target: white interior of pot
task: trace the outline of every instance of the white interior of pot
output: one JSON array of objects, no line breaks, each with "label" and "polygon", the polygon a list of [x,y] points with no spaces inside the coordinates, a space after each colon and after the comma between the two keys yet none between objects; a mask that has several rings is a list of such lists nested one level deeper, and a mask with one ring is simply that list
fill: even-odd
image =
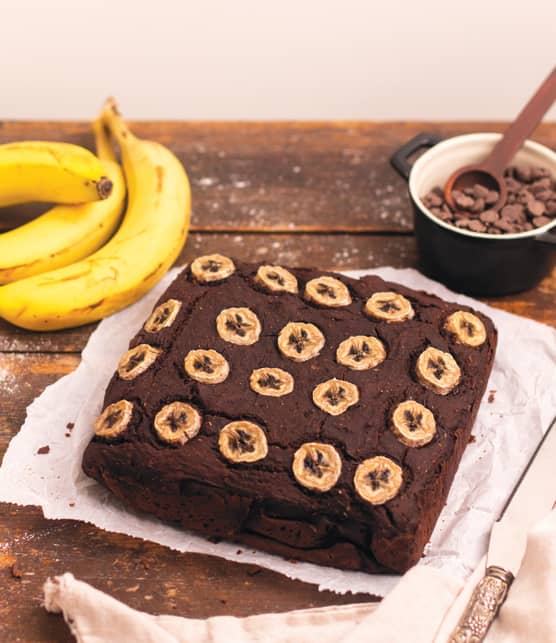
[{"label": "white interior of pot", "polygon": [[[454,227],[439,220],[424,206],[422,199],[429,191],[438,186],[443,187],[450,175],[456,170],[466,165],[478,163],[485,159],[502,135],[497,133],[476,133],[452,138],[442,142],[430,149],[415,162],[410,175],[409,186],[412,197],[422,210],[437,224],[456,232],[469,236],[500,240],[519,238],[538,235],[554,227],[556,221],[531,231],[496,236],[484,233],[478,233]],[[518,164],[542,166],[548,168],[556,180],[556,153],[541,144],[528,140],[518,152],[512,161],[512,165]]]}]

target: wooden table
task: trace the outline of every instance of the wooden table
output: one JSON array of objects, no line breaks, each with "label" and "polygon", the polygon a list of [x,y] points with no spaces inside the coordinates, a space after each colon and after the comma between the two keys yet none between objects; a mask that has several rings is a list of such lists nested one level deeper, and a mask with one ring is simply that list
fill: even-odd
[{"label": "wooden table", "polygon": [[[173,149],[185,164],[192,182],[194,205],[192,229],[179,264],[201,253],[220,251],[247,260],[262,260],[294,265],[316,265],[332,269],[365,268],[384,265],[403,267],[418,264],[406,184],[389,166],[388,157],[397,146],[424,129],[446,136],[475,131],[500,131],[504,125],[488,123],[140,123],[133,128],[140,135],[158,140]],[[207,556],[180,554],[155,544],[99,530],[83,522],[45,520],[38,508],[1,504],[0,509],[0,641],[72,641],[61,617],[48,615],[40,605],[44,578],[67,571],[133,606],[154,613],[169,613],[197,617],[221,614],[243,615],[369,600],[368,595],[340,596],[250,565],[242,565]],[[93,326],[57,333],[33,334],[0,322],[0,458],[25,418],[25,407],[51,383],[75,369]],[[85,123],[0,122],[0,143],[20,139],[52,139],[92,145],[92,135]],[[556,322],[556,270],[535,289],[520,295],[490,301],[493,305],[555,326]],[[14,208],[0,214],[0,230],[7,229],[37,213],[34,208]],[[544,124],[534,138],[556,149],[556,124]]]}]

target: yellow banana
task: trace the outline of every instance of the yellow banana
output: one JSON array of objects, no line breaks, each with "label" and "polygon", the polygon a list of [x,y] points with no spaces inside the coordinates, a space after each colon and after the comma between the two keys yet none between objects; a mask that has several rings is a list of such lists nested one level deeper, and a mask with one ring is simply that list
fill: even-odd
[{"label": "yellow banana", "polygon": [[111,180],[113,187],[110,196],[105,200],[73,205],[58,205],[34,220],[18,228],[0,235],[0,284],[5,284],[68,265],[88,256],[103,246],[114,232],[120,220],[124,205],[126,189],[122,171],[116,160],[105,131],[100,123],[95,123],[95,131],[97,151],[107,177]]},{"label": "yellow banana", "polygon": [[128,207],[120,228],[106,246],[86,259],[69,266],[0,287],[0,315],[14,324],[32,330],[54,330],[81,325],[98,320],[136,301],[162,277],[178,256],[187,235],[190,215],[190,188],[187,176],[181,163],[168,149],[157,143],[138,139],[133,135],[119,116],[113,103],[109,103],[103,113],[105,122],[120,145],[128,189]]},{"label": "yellow banana", "polygon": [[104,176],[105,170],[99,159],[87,149],[73,144],[54,142],[32,141],[24,141],[0,145],[0,206],[5,206],[34,201],[58,203],[78,203],[94,201],[108,197],[112,186],[110,179]]}]

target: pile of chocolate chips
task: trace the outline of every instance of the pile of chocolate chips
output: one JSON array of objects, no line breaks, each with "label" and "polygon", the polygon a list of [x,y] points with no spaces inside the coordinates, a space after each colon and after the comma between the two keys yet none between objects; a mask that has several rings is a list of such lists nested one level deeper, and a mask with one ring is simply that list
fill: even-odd
[{"label": "pile of chocolate chips", "polygon": [[497,202],[499,195],[498,191],[491,191],[478,184],[460,191],[454,189],[452,196],[458,210],[454,212],[445,201],[442,188],[436,187],[423,198],[424,205],[439,219],[455,226],[473,231],[494,234],[516,233],[531,230],[545,225],[556,218],[556,185],[548,169],[541,167],[520,166],[510,166],[505,170],[504,179],[507,190],[507,198],[504,205],[495,210],[491,206]]}]

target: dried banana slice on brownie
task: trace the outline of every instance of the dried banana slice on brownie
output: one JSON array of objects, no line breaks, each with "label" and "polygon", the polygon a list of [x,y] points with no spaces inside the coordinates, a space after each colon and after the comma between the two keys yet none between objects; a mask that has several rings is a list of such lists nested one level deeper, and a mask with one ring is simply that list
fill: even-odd
[{"label": "dried banana slice on brownie", "polygon": [[253,422],[247,421],[233,421],[224,426],[221,430],[219,436],[219,448],[222,455],[228,460],[235,463],[250,463],[258,461],[266,457],[268,450],[268,446],[266,436],[262,428]]},{"label": "dried banana slice on brownie", "polygon": [[250,378],[250,388],[255,392],[261,395],[273,397],[280,397],[288,394],[292,392],[294,387],[294,378],[290,373],[278,368],[263,367],[252,371]]},{"label": "dried banana slice on brownie", "polygon": [[202,417],[199,411],[191,405],[180,401],[176,401],[166,405],[156,414],[154,421],[154,426],[156,433],[160,440],[171,445],[183,445],[197,435],[201,427]]},{"label": "dried banana slice on brownie", "polygon": [[153,333],[158,332],[164,328],[172,326],[182,306],[182,302],[175,299],[170,299],[155,308],[147,321],[144,325],[144,330]]},{"label": "dried banana slice on brownie", "polygon": [[344,380],[333,378],[316,386],[312,394],[313,403],[322,410],[331,415],[337,416],[343,413],[351,406],[355,404],[359,401],[359,391],[356,385]]},{"label": "dried banana slice on brownie", "polygon": [[421,353],[417,360],[416,367],[416,374],[418,379],[422,385],[441,395],[447,395],[459,384],[461,377],[461,372],[460,368],[452,355],[433,347],[429,347]]},{"label": "dried banana slice on brownie", "polygon": [[311,490],[323,493],[329,491],[337,482],[340,476],[342,468],[341,458],[335,448],[331,445],[323,443],[310,442],[304,444],[298,448],[294,455],[292,469],[295,478],[300,485]]},{"label": "dried banana slice on brownie", "polygon": [[287,358],[297,362],[304,362],[317,356],[321,351],[325,343],[325,339],[322,333],[314,324],[302,322],[289,322],[279,333],[277,342],[280,352]]},{"label": "dried banana slice on brownie", "polygon": [[298,294],[298,283],[296,277],[286,269],[279,266],[267,265],[263,265],[258,268],[255,278],[255,282],[264,287],[271,292],[275,293],[286,292],[293,294]]},{"label": "dried banana slice on brownie", "polygon": [[258,317],[253,311],[245,307],[232,307],[224,309],[220,312],[216,319],[216,325],[219,336],[226,341],[238,345],[252,345],[258,341],[262,328]]},{"label": "dried banana slice on brownie", "polygon": [[107,439],[113,439],[121,435],[127,428],[132,418],[133,408],[133,404],[126,400],[121,400],[106,407],[99,417],[95,420],[94,425],[95,435]]},{"label": "dried banana slice on brownie", "polygon": [[392,322],[401,322],[412,319],[415,313],[409,300],[399,293],[387,291],[388,292],[376,292],[368,299],[365,305],[365,313],[370,317],[381,321]]},{"label": "dried banana slice on brownie", "polygon": [[352,299],[349,290],[345,284],[336,278],[325,276],[310,280],[305,287],[305,297],[306,299],[322,306],[331,307],[337,307],[346,306],[352,303]]},{"label": "dried banana slice on brownie", "polygon": [[404,444],[409,447],[419,447],[428,444],[433,438],[436,432],[436,422],[433,414],[428,408],[413,400],[407,400],[397,405],[392,415],[392,430],[398,439]]},{"label": "dried banana slice on brownie", "polygon": [[208,283],[222,280],[227,278],[235,272],[235,265],[231,259],[220,254],[212,254],[199,257],[191,263],[191,273],[196,280],[203,283]]},{"label": "dried banana slice on brownie", "polygon": [[121,358],[118,364],[118,374],[121,379],[127,380],[131,380],[143,373],[153,364],[162,352],[162,350],[147,344],[140,344],[135,347],[127,351]]},{"label": "dried banana slice on brownie", "polygon": [[360,497],[367,502],[373,505],[380,505],[385,503],[394,498],[398,493],[401,487],[403,479],[403,473],[401,467],[390,459],[384,456],[376,456],[360,463],[357,468],[354,477],[354,485],[357,492]]},{"label": "dried banana slice on brownie", "polygon": [[486,341],[487,335],[485,327],[482,321],[475,315],[466,311],[457,311],[448,316],[444,324],[445,330],[453,336],[456,342],[473,347],[477,347],[482,345]]},{"label": "dried banana slice on brownie", "polygon": [[188,376],[197,381],[206,384],[218,384],[224,382],[228,376],[230,369],[227,361],[223,355],[212,349],[196,349],[189,352],[184,361],[184,369]]},{"label": "dried banana slice on brownie", "polygon": [[336,359],[339,364],[346,366],[353,370],[366,370],[374,368],[386,359],[386,350],[383,343],[375,337],[359,335],[357,336],[352,336],[340,343],[336,352]]}]

